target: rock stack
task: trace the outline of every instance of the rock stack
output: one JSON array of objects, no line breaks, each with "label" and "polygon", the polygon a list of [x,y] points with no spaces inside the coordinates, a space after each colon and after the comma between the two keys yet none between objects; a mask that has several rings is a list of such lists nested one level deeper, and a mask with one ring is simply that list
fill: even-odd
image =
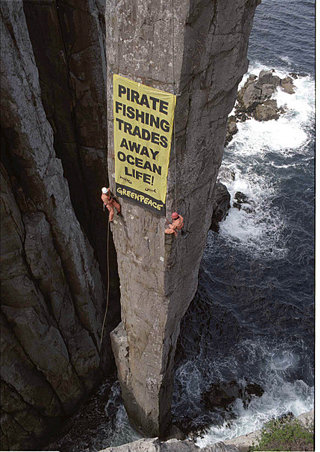
[{"label": "rock stack", "polygon": [[228,119],[227,131],[225,145],[227,145],[238,131],[237,122],[243,122],[251,118],[260,121],[277,120],[285,111],[282,107],[278,107],[277,102],[273,97],[278,89],[290,94],[294,93],[296,88],[292,80],[298,78],[297,74],[293,73],[286,77],[281,79],[279,76],[275,75],[274,70],[262,70],[258,76],[251,74],[243,86],[238,93],[235,109],[235,114],[230,116]]}]

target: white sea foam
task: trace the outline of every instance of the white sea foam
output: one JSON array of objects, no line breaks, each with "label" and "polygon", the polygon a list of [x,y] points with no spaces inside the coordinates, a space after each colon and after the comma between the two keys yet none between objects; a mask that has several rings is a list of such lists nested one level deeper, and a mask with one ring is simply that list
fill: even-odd
[{"label": "white sea foam", "polygon": [[124,406],[122,402],[120,402],[120,386],[118,380],[112,385],[110,396],[105,409],[107,419],[110,417],[109,411],[110,409],[110,405],[113,405],[116,411],[113,423],[106,424],[105,435],[108,440],[108,445],[112,445],[114,447],[134,441],[142,438],[131,426]]},{"label": "white sea foam", "polygon": [[[231,163],[228,169],[233,171],[233,180],[222,177],[220,180],[227,185],[229,191],[231,196],[231,207],[235,199],[235,194],[240,191],[247,196],[251,204],[243,204],[240,211],[234,207],[231,208],[225,221],[220,224],[220,234],[232,243],[236,247],[240,248],[245,252],[261,256],[277,258],[283,257],[286,251],[281,240],[281,232],[283,224],[283,220],[278,209],[271,207],[271,202],[275,190],[271,181],[265,176],[257,175],[253,167],[249,166],[241,171],[237,164]],[[252,212],[245,211],[244,208],[250,208]]]},{"label": "white sea foam", "polygon": [[287,56],[280,56],[280,59],[286,63],[286,65],[291,66],[292,66],[292,62],[290,58]]},{"label": "white sea foam", "polygon": [[261,429],[264,423],[285,413],[290,412],[297,416],[312,409],[314,404],[313,389],[307,385],[302,380],[298,380],[293,383],[283,382],[276,387],[275,385],[268,390],[259,398],[254,398],[250,404],[248,409],[245,409],[241,400],[237,399],[233,406],[233,410],[237,416],[237,420],[225,422],[222,426],[212,426],[206,434],[196,440],[197,445],[202,448],[208,445],[216,442],[234,438]]},{"label": "white sea foam", "polygon": [[211,426],[208,431],[197,439],[197,445],[201,447],[249,433],[261,428],[265,422],[273,418],[278,417],[288,412],[292,412],[296,416],[312,409],[314,402],[314,387],[307,384],[301,380],[290,381],[290,373],[298,369],[301,364],[299,356],[295,354],[288,344],[273,346],[257,341],[247,340],[237,346],[235,353],[206,364],[208,368],[206,372],[207,381],[200,377],[197,367],[203,367],[201,355],[193,362],[187,362],[178,370],[176,377],[184,388],[191,404],[196,405],[199,397],[199,392],[193,392],[193,388],[197,386],[204,390],[209,381],[224,381],[227,375],[230,380],[236,380],[240,383],[241,368],[245,367],[245,374],[249,376],[256,373],[256,369],[260,368],[259,373],[255,375],[254,380],[260,384],[265,391],[261,397],[254,397],[246,409],[239,398],[232,405],[232,410],[236,417],[235,419],[226,421],[221,425]]},{"label": "white sea foam", "polygon": [[[297,155],[312,158],[308,144],[314,123],[314,109],[315,105],[314,86],[314,80],[307,75],[294,80],[296,90],[294,94],[287,94],[279,88],[274,96],[279,106],[285,108],[286,112],[277,120],[261,122],[251,119],[238,124],[238,131],[229,145],[226,149],[223,163],[220,173],[220,179],[227,187],[231,195],[231,205],[233,204],[235,192],[239,191],[248,196],[254,206],[254,212],[250,213],[232,207],[225,221],[220,224],[220,232],[223,237],[232,241],[233,245],[248,253],[266,257],[281,258],[286,254],[286,245],[281,235],[286,220],[281,210],[273,205],[273,199],[277,194],[278,180],[276,171],[280,169],[291,168],[298,164],[294,159]],[[258,63],[250,67],[249,72],[259,76],[260,70],[271,70],[266,66]],[[282,70],[276,70],[275,74],[282,78],[286,77],[288,73]]]}]

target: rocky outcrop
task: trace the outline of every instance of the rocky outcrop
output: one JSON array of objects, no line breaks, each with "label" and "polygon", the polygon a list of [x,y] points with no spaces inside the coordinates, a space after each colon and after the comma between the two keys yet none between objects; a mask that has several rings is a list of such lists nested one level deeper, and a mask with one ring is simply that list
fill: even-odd
[{"label": "rocky outcrop", "polygon": [[233,207],[238,209],[239,210],[243,210],[248,213],[252,213],[254,211],[255,205],[254,201],[248,197],[248,196],[241,192],[236,192],[234,196]]},{"label": "rocky outcrop", "polygon": [[254,114],[255,109],[258,105],[262,105],[265,101],[269,100],[276,90],[279,85],[280,87],[281,80],[279,77],[274,75],[272,71],[264,71],[264,70],[260,72],[259,77],[254,75],[250,75],[244,86],[240,90],[237,98],[239,105],[237,108],[246,112],[250,114]]},{"label": "rocky outcrop", "polygon": [[112,93],[112,74],[116,73],[151,86],[178,94],[175,116],[175,134],[168,179],[167,214],[175,209],[185,217],[185,228],[190,232],[177,238],[164,238],[165,219],[157,217],[139,207],[122,200],[123,219],[116,219],[112,228],[118,259],[121,290],[121,304],[122,322],[112,335],[112,340],[124,402],[132,424],[147,436],[164,436],[170,425],[170,413],[173,363],[180,321],[196,291],[199,266],[212,216],[213,191],[222,156],[228,116],[233,107],[239,83],[248,66],[247,49],[254,11],[258,1],[253,0],[203,1],[176,0],[169,5],[167,1],[151,2],[107,0],[108,13],[106,17],[108,74],[109,159],[108,163],[109,179],[114,190],[114,167]]},{"label": "rocky outcrop", "polygon": [[[72,2],[27,2],[17,1],[1,1],[1,221],[1,270],[2,292],[1,319],[1,391],[3,404],[1,414],[2,446],[6,449],[38,447],[46,442],[49,434],[63,422],[64,418],[74,411],[105,374],[112,371],[108,332],[101,351],[99,345],[105,302],[105,252],[106,238],[105,219],[100,205],[96,201],[101,185],[106,184],[106,100],[103,94],[103,77],[105,65],[98,13],[88,9],[72,7]],[[117,269],[113,261],[113,279],[108,326],[109,332],[117,323]],[[60,12],[67,23],[60,24]],[[100,58],[97,57],[98,41],[100,46]],[[69,12],[62,11],[62,3]],[[93,62],[84,64],[90,57]],[[27,24],[23,7],[27,12]],[[78,31],[72,34],[72,26]]]},{"label": "rocky outcrop", "polygon": [[233,115],[232,115],[228,117],[227,128],[225,142],[225,147],[232,139],[234,134],[235,135],[237,133],[238,129],[236,122],[237,122],[236,117]]},{"label": "rocky outcrop", "polygon": [[213,210],[211,224],[210,229],[216,232],[219,232],[219,223],[225,219],[231,206],[230,207],[230,202],[231,196],[226,186],[220,182],[216,182],[213,195],[214,199],[213,204]]},{"label": "rocky outcrop", "polygon": [[278,108],[276,100],[272,99],[271,98],[279,86],[286,93],[294,93],[294,87],[292,79],[288,77],[281,79],[273,73],[275,71],[268,71],[262,70],[258,77],[254,75],[250,75],[244,86],[241,89],[238,94],[236,107],[235,109],[237,118],[243,120],[252,117],[259,121],[265,121],[279,118],[280,114],[284,112],[283,109]]},{"label": "rocky outcrop", "polygon": [[234,446],[226,446],[224,443],[220,442],[213,445],[205,447],[201,449],[195,445],[192,441],[179,441],[175,439],[164,442],[159,441],[159,439],[156,438],[152,439],[144,439],[120,446],[116,447],[112,447],[99,451],[102,452],[196,452],[201,450],[203,452],[239,452],[238,448]]},{"label": "rocky outcrop", "polygon": [[[249,452],[253,446],[259,442],[261,435],[261,430],[256,431],[228,440],[210,445],[200,449],[193,441],[189,440],[180,441],[173,439],[162,443],[158,438],[148,439],[144,439],[136,441],[116,447],[110,447],[102,450],[99,452],[172,452],[195,452],[199,451],[208,452]],[[314,428],[314,409],[297,417],[292,416],[291,420],[296,420],[304,427],[312,429]],[[252,392],[252,385],[248,385],[249,392]]]},{"label": "rocky outcrop", "polygon": [[259,385],[255,383],[251,383],[244,385],[240,385],[234,381],[229,382],[221,382],[218,384],[213,384],[202,396],[203,401],[206,407],[210,409],[220,408],[227,409],[229,405],[233,403],[237,399],[241,399],[245,408],[247,408],[253,397],[261,397],[265,391]]},{"label": "rocky outcrop", "polygon": [[245,83],[238,93],[234,114],[229,117],[225,142],[225,146],[230,143],[234,135],[238,132],[237,122],[243,122],[251,118],[261,121],[278,120],[281,114],[285,113],[285,109],[281,107],[279,108],[276,100],[271,98],[275,94],[278,88],[289,94],[293,94],[296,88],[294,84],[293,79],[299,78],[297,74],[293,73],[282,79],[278,76],[274,74],[274,70],[262,70],[257,78],[255,74],[250,74]]}]

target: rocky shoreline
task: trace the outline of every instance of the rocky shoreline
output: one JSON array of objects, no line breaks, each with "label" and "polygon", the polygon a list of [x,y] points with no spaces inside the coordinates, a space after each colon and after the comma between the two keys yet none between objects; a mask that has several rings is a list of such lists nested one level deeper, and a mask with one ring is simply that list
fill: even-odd
[{"label": "rocky shoreline", "polygon": [[288,76],[281,78],[275,74],[273,69],[268,71],[264,70],[260,71],[259,76],[250,74],[243,87],[239,90],[234,110],[234,114],[230,115],[228,119],[227,130],[225,142],[225,146],[231,142],[238,130],[237,123],[245,121],[252,118],[258,121],[276,120],[287,111],[283,108],[278,106],[276,100],[272,98],[278,89],[288,94],[294,94],[296,89],[293,81],[299,77],[297,73],[292,73]]},{"label": "rocky shoreline", "polygon": [[[297,91],[293,81],[297,79],[301,76],[295,73],[290,73],[287,77],[281,78],[275,74],[275,69],[270,70],[261,70],[259,75],[250,74],[242,87],[238,92],[234,110],[228,119],[225,146],[231,142],[238,131],[238,123],[253,119],[260,122],[279,119],[287,110],[281,106],[278,106],[277,101],[273,97],[279,89],[288,94],[293,94]],[[231,196],[226,186],[220,182],[219,177],[215,186],[212,220],[210,229],[218,233],[219,231],[219,224],[227,217],[229,209],[232,207],[249,213],[253,213],[256,207],[253,201],[245,194],[239,191],[235,193],[231,207]],[[229,176],[233,181],[235,176],[232,172]]]},{"label": "rocky shoreline", "polygon": [[[176,439],[172,439],[168,441],[162,442],[157,438],[150,439],[146,438],[130,443],[115,447],[111,447],[104,449],[98,452],[195,452],[199,451],[206,452],[249,452],[249,447],[258,442],[261,436],[261,429],[254,432],[222,442],[218,442],[200,449],[193,441],[189,440],[180,441]],[[307,427],[314,424],[314,410],[312,410],[295,417],[292,416],[292,420],[297,420],[302,426]]]}]

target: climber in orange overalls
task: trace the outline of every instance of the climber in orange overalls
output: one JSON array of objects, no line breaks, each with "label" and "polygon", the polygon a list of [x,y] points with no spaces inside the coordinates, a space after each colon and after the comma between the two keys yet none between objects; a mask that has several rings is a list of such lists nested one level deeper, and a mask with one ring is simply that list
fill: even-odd
[{"label": "climber in orange overalls", "polygon": [[101,200],[102,200],[104,205],[104,210],[106,206],[109,212],[109,222],[112,222],[114,217],[114,208],[116,208],[118,216],[119,215],[121,214],[121,208],[119,203],[112,197],[111,193],[110,188],[103,187],[101,190],[102,191]]},{"label": "climber in orange overalls", "polygon": [[174,234],[176,238],[178,234],[178,231],[181,231],[184,226],[183,217],[176,212],[173,212],[171,216],[173,221],[172,222],[168,227],[165,231],[166,234]]}]

